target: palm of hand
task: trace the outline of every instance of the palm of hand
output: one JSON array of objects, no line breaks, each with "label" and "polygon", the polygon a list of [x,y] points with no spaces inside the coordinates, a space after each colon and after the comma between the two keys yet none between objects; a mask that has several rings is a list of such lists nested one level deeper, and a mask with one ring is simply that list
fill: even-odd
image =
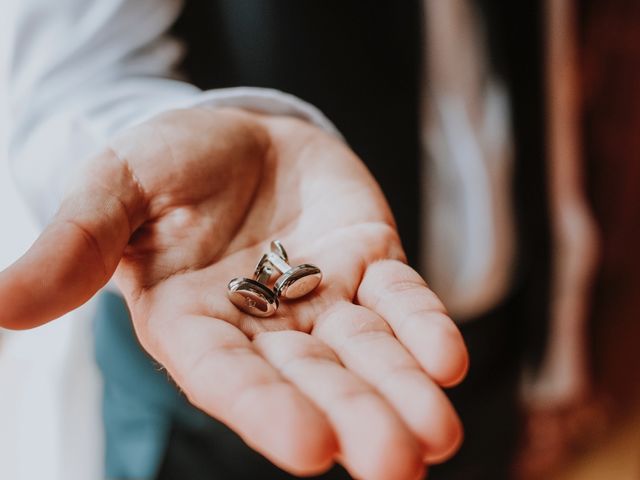
[{"label": "palm of hand", "polygon": [[[120,218],[117,228],[105,229],[86,223],[73,207],[61,216],[80,232],[94,252],[86,262],[99,260],[106,278],[117,267],[115,279],[125,294],[141,344],[166,368],[194,405],[228,424],[250,444],[277,464],[295,473],[323,471],[337,456],[353,475],[368,478],[411,478],[421,474],[423,459],[438,460],[453,451],[461,439],[458,419],[438,386],[458,382],[466,368],[466,355],[459,335],[435,297],[403,260],[402,249],[383,196],[360,161],[338,141],[301,122],[290,119],[273,119],[232,111],[190,110],[170,113],[134,129],[116,141],[104,160],[89,167],[92,178],[111,176],[120,180],[104,189],[118,200],[109,215]],[[323,270],[324,282],[311,294],[298,301],[282,302],[276,315],[263,320],[237,310],[226,298],[227,283],[235,276],[250,276],[257,261],[273,239],[280,239],[287,248],[293,263],[314,263]]]}]

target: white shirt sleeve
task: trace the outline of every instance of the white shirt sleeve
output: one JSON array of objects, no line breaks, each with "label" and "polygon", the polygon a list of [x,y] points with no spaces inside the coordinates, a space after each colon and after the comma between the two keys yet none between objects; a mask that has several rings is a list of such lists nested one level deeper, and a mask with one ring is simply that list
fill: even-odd
[{"label": "white shirt sleeve", "polygon": [[68,180],[82,161],[101,147],[118,131],[168,109],[201,105],[234,106],[277,115],[290,115],[305,119],[337,135],[335,127],[313,106],[295,97],[274,90],[253,88],[224,89],[204,92],[180,79],[176,67],[182,55],[182,45],[167,33],[182,9],[182,0],[21,0],[8,3],[5,17],[8,37],[7,88],[9,157],[13,174],[19,189],[40,223],[46,222],[57,210]]}]

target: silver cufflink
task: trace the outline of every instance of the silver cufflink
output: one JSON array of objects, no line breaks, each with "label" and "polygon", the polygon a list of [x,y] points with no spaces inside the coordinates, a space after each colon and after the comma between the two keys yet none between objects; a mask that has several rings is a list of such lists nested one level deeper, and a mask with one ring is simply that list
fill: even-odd
[{"label": "silver cufflink", "polygon": [[231,302],[239,309],[254,316],[267,317],[275,313],[279,305],[278,296],[274,291],[266,286],[273,272],[270,267],[265,265],[261,271],[257,269],[253,279],[242,277],[233,278],[228,286],[228,296]]},{"label": "silver cufflink", "polygon": [[[279,305],[279,299],[283,298],[288,300],[300,298],[314,290],[322,280],[322,271],[314,265],[304,264],[292,267],[288,262],[288,255],[282,244],[276,240],[271,243],[271,251],[263,255],[257,265],[252,279],[241,277],[235,278],[228,284],[228,296],[231,302],[241,310],[254,316],[267,317],[275,313]],[[275,272],[280,274],[275,282],[273,289],[267,286]]]}]

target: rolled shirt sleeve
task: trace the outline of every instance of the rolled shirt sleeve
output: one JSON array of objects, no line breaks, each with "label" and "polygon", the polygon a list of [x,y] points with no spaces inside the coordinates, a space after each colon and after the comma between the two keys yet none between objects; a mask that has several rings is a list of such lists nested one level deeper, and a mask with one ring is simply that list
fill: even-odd
[{"label": "rolled shirt sleeve", "polygon": [[43,0],[23,0],[9,3],[6,17],[8,41],[7,83],[8,153],[14,180],[41,226],[53,216],[63,196],[67,184],[86,158],[100,149],[117,132],[163,111],[202,105],[241,108],[277,115],[291,115],[307,120],[332,133],[339,135],[332,123],[315,107],[293,96],[275,90],[245,87],[203,91],[181,79],[177,67],[183,53],[183,46],[168,33],[183,7],[181,0],[61,0],[54,2]]}]

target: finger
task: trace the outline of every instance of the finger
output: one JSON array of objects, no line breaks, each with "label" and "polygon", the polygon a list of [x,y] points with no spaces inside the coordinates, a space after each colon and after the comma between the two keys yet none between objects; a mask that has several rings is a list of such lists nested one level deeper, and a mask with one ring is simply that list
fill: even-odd
[{"label": "finger", "polygon": [[0,274],[0,304],[4,306],[0,317],[0,326],[16,329],[31,328],[56,318],[84,303],[109,280],[118,264],[133,229],[142,219],[144,207],[144,200],[136,183],[126,166],[112,153],[108,151],[92,161],[78,186],[64,201],[58,213],[29,250],[16,262]]},{"label": "finger", "polygon": [[442,386],[451,386],[460,382],[464,377],[468,368],[468,357],[462,336],[456,326],[446,314],[443,306],[418,273],[405,264],[394,260],[387,260],[374,263],[368,266],[358,290],[356,299],[359,304],[376,312],[386,320],[395,335],[414,356],[429,375]]},{"label": "finger", "polygon": [[331,349],[317,339],[305,333],[293,331],[260,333],[253,342],[262,354],[281,374],[295,385],[324,412],[335,430],[340,448],[341,461],[355,478],[378,479],[405,479],[424,478],[424,468],[420,449],[412,435],[385,401],[367,384],[342,366]]},{"label": "finger", "polygon": [[433,382],[416,361],[397,340],[384,320],[369,309],[344,302],[318,320],[313,333],[335,351],[344,365],[373,386],[396,410],[409,428],[420,440],[424,447],[425,457],[431,459],[443,459],[458,448],[462,438],[462,430],[460,422],[450,403],[440,388]]},{"label": "finger", "polygon": [[298,475],[318,474],[330,467],[337,449],[335,436],[325,416],[296,388],[288,382],[258,354],[246,336],[232,325],[224,321],[203,316],[169,317],[166,313],[163,317],[154,319],[140,339],[146,338],[145,348],[163,364],[193,404],[224,423],[241,436],[246,443],[280,467]]}]

